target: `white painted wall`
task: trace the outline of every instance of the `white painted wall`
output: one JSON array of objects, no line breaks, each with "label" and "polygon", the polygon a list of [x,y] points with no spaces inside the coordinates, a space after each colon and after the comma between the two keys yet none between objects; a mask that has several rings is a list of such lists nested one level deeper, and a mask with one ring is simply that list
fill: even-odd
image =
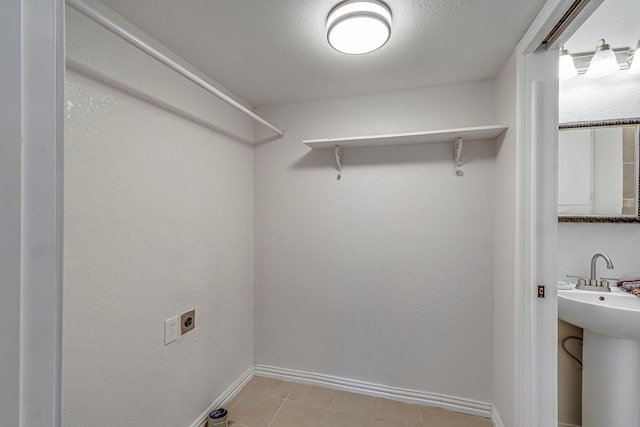
[{"label": "white painted wall", "polygon": [[287,129],[285,138],[255,148],[256,363],[362,380],[387,385],[492,402],[492,323],[494,142],[464,143],[465,177],[453,176],[452,143],[413,146],[345,149],[343,179],[337,182],[333,151],[311,151],[301,143],[303,139],[389,133],[493,124],[494,81],[481,81],[461,84],[312,103],[259,108],[258,113]]},{"label": "white painted wall", "polygon": [[495,87],[496,92],[495,99],[496,121],[509,126],[508,130],[496,145],[496,155],[494,189],[495,197],[493,217],[494,227],[493,302],[493,374],[492,378],[493,388],[493,403],[505,427],[517,426],[514,409],[516,405],[516,355],[515,350],[517,346],[516,314],[515,310],[518,304],[515,285],[516,281],[516,163],[516,55],[512,54],[496,78]]},{"label": "white painted wall", "polygon": [[598,261],[598,274],[608,277],[617,277],[623,279],[640,278],[640,265],[638,261],[638,253],[640,253],[640,224],[609,224],[587,223],[559,223],[558,253],[558,271],[561,278],[568,274],[590,276],[590,262],[593,255],[598,252],[603,252],[610,257],[616,269],[608,270],[602,261]]},{"label": "white painted wall", "polygon": [[559,111],[559,123],[582,121],[593,121],[620,118],[640,117],[640,74],[630,74],[624,70],[613,75],[595,79],[586,79],[582,75],[560,82]]},{"label": "white painted wall", "polygon": [[[213,130],[219,128],[242,139],[253,140],[252,121],[241,115],[68,8],[68,58],[66,123],[64,361],[64,426],[188,426],[233,382],[253,364],[253,157],[252,148]],[[164,320],[192,308],[196,308],[196,328],[177,342],[164,347]]]}]

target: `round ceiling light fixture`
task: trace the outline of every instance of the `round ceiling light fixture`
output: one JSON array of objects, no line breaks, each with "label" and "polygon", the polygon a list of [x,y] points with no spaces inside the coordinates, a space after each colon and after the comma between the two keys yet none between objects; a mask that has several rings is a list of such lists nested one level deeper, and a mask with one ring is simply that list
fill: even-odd
[{"label": "round ceiling light fixture", "polygon": [[377,0],[347,0],[337,5],[329,14],[327,20],[327,40],[332,47],[342,53],[355,55],[368,53],[377,50],[387,42],[391,33],[391,12],[385,3]]}]

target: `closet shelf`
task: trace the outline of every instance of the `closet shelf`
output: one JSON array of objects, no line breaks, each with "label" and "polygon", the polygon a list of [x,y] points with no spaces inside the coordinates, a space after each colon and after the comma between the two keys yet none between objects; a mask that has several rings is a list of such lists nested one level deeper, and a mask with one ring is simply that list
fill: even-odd
[{"label": "closet shelf", "polygon": [[315,139],[303,140],[303,143],[312,149],[329,149],[339,145],[344,148],[355,147],[368,147],[398,145],[421,144],[429,143],[452,142],[458,138],[462,138],[467,141],[476,141],[494,139],[509,127],[502,125],[489,125],[485,126],[415,132],[352,137]]},{"label": "closet shelf", "polygon": [[463,139],[470,141],[477,141],[494,139],[509,127],[501,125],[483,126],[416,132],[380,135],[303,140],[304,144],[314,150],[335,149],[336,168],[338,172],[337,179],[341,179],[342,171],[342,149],[348,147],[367,147],[401,145],[447,142],[454,142],[454,174],[459,177],[464,175],[460,167],[463,163],[461,159]]}]

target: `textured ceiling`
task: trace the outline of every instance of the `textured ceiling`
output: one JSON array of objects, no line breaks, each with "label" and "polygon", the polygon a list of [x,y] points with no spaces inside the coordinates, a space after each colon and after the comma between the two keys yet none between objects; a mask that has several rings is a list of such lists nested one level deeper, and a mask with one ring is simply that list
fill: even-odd
[{"label": "textured ceiling", "polygon": [[627,47],[635,49],[636,42],[640,34],[640,0],[605,0],[602,4],[569,39],[564,46],[572,53],[594,52],[598,39],[604,38],[611,48],[622,48]]},{"label": "textured ceiling", "polygon": [[325,27],[326,15],[340,0],[102,0],[106,5],[145,31],[254,107],[366,94],[490,78],[494,77],[543,5],[545,0],[386,0],[393,13],[393,29],[390,41],[378,51],[363,56],[349,56],[334,51],[326,41]]}]

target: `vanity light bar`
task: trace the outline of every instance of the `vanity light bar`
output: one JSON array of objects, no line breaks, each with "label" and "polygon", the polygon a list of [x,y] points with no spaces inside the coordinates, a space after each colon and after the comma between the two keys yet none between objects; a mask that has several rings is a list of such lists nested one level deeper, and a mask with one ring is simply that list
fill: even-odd
[{"label": "vanity light bar", "polygon": [[[592,59],[594,55],[594,52],[587,52],[585,53],[571,54],[572,59],[573,58],[575,66],[579,74],[584,74],[587,70]],[[621,70],[629,69],[629,62],[630,55],[633,51],[628,47],[612,49],[615,55]]]}]

